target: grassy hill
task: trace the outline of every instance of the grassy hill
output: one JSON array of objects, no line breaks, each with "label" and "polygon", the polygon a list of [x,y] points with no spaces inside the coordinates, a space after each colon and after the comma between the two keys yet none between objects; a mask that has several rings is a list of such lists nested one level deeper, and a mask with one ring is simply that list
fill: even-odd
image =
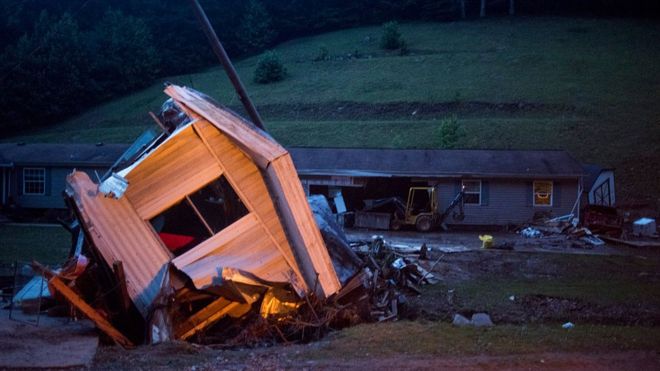
[{"label": "grassy hill", "polygon": [[[290,73],[286,80],[275,84],[257,85],[251,80],[257,57],[237,61],[236,66],[273,136],[285,145],[397,147],[439,147],[439,120],[455,114],[465,133],[457,147],[474,148],[566,149],[582,161],[616,167],[619,184],[618,195],[628,200],[644,201],[660,208],[660,144],[660,24],[635,20],[600,20],[561,18],[523,18],[515,17],[451,23],[414,23],[400,25],[411,52],[406,56],[379,50],[380,27],[358,28],[290,41],[276,47]],[[41,131],[4,140],[39,142],[129,142],[151,123],[146,112],[157,109],[165,98],[160,84],[95,108],[79,116]],[[221,70],[216,68],[204,72],[172,77],[162,80],[190,86],[202,91],[240,112],[238,99]],[[322,46],[327,48],[332,58],[327,61],[313,61]]]}]

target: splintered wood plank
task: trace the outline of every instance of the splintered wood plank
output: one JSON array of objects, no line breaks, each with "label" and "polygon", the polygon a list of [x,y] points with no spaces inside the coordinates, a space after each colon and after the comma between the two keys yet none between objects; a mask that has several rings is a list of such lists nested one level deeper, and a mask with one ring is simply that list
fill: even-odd
[{"label": "splintered wood plank", "polygon": [[209,101],[205,96],[198,92],[188,88],[173,85],[169,85],[164,92],[180,104],[184,105],[213,124],[229,137],[262,168],[265,168],[271,160],[280,156],[287,151],[266,133],[249,122]]},{"label": "splintered wood plank", "polygon": [[178,325],[175,330],[175,338],[182,340],[186,340],[195,334],[211,326],[227,315],[240,316],[248,311],[252,307],[248,304],[230,301],[224,298],[219,298],[193,315],[183,322]]},{"label": "splintered wood plank", "polygon": [[50,279],[49,286],[50,287],[62,295],[67,301],[88,318],[102,331],[110,337],[117,344],[125,348],[133,348],[134,344],[119,331],[107,320],[93,308],[88,304],[76,293],[70,288],[59,278],[56,276]]},{"label": "splintered wood plank", "polygon": [[318,276],[317,294],[324,298],[328,297],[337,292],[341,287],[328,252],[309,205],[291,158],[288,153],[272,162],[267,171],[268,177],[274,197],[278,203],[281,216],[285,224],[298,258],[302,266],[302,270],[308,286],[314,287]]},{"label": "splintered wood plank", "polygon": [[222,169],[219,164],[209,152],[190,126],[176,133],[165,142],[150,153],[125,175],[130,184],[124,196],[129,199],[137,212],[144,219],[149,219],[181,200],[182,198],[207,184],[222,175]]}]

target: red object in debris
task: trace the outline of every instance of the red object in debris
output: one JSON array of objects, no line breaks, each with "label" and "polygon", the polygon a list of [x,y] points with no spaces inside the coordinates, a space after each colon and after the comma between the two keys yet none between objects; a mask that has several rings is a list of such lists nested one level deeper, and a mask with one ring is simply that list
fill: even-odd
[{"label": "red object in debris", "polygon": [[622,232],[623,219],[618,214],[617,209],[612,207],[597,205],[588,205],[583,212],[583,224],[590,229],[593,233],[605,234],[613,236],[620,236]]},{"label": "red object in debris", "polygon": [[174,234],[162,232],[158,234],[165,245],[170,251],[175,252],[189,245],[194,239],[194,237],[185,235]]}]

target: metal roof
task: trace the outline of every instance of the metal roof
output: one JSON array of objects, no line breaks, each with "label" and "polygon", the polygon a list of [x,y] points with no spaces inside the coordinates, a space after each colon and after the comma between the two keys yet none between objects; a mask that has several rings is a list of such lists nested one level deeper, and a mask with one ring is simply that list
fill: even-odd
[{"label": "metal roof", "polygon": [[113,164],[130,145],[124,144],[71,144],[49,143],[32,143],[28,144],[16,143],[0,143],[0,163],[11,163],[15,165],[34,165],[91,166],[109,166]]},{"label": "metal roof", "polygon": [[408,176],[414,177],[461,176],[498,177],[542,177],[555,178],[578,177],[583,175],[584,170],[578,161],[564,151],[556,150],[449,150],[427,149],[368,149],[346,148],[316,148],[294,147],[289,149],[299,173],[303,175],[336,175],[370,177]]}]

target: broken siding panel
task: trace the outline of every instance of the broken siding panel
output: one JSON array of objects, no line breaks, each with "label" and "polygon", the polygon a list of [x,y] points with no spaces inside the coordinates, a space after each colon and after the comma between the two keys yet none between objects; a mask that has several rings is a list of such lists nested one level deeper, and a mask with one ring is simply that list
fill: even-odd
[{"label": "broken siding panel", "polygon": [[181,268],[194,262],[212,253],[242,234],[251,233],[255,228],[259,227],[259,222],[255,215],[251,213],[246,215],[237,221],[189,251],[176,258],[172,261],[177,268]]},{"label": "broken siding panel", "polygon": [[165,89],[165,93],[179,103],[184,105],[212,123],[228,136],[261,167],[265,168],[271,160],[278,157],[288,152],[267,134],[252,124],[210,102],[201,94],[188,88],[171,85]]},{"label": "broken siding panel", "polygon": [[274,244],[296,275],[298,288],[302,288],[302,292],[306,292],[307,288],[297,264],[293,251],[289,243],[262,175],[256,165],[222,132],[212,124],[203,119],[201,119],[194,124],[196,129],[206,142],[217,158],[221,163],[221,167],[225,169],[225,175],[246,205],[258,218],[264,227],[265,233],[270,237]]},{"label": "broken siding panel", "polygon": [[139,215],[145,219],[149,219],[166,209],[183,198],[186,194],[190,194],[221,175],[222,169],[194,132],[192,127],[188,127],[150,153],[144,160],[126,174],[129,185],[125,195],[129,198]]},{"label": "broken siding panel", "polygon": [[150,228],[137,214],[127,198],[115,199],[106,197],[98,191],[98,186],[90,180],[87,174],[80,172],[75,172],[67,177],[67,193],[73,197],[81,216],[81,222],[101,255],[110,267],[116,261],[122,261],[124,266],[128,291],[131,298],[142,315],[146,318],[149,306],[158,293],[163,273],[170,259],[169,253],[163,248]]},{"label": "broken siding panel", "polygon": [[[527,186],[530,180],[483,179],[488,181],[489,200],[487,205],[464,205],[465,219],[461,221],[453,220],[450,214],[447,219],[446,224],[483,225],[499,225],[524,223],[532,219],[535,213],[541,211],[550,211],[555,217],[570,213],[577,196],[577,180],[554,180],[562,188],[559,206],[547,207],[533,207],[530,202],[532,189]],[[454,184],[453,180],[444,179],[439,181],[438,194],[441,211],[446,208],[455,195],[453,191]]]},{"label": "broken siding panel", "polygon": [[230,268],[248,272],[265,281],[282,283],[290,281],[291,269],[263,230],[259,230],[255,233],[239,235],[234,239],[221,246],[211,254],[188,265],[182,267],[182,271],[188,275],[198,289],[204,289],[208,286],[222,282],[221,276],[223,268]]},{"label": "broken siding panel", "polygon": [[335,271],[319,230],[311,211],[290,155],[287,153],[272,162],[266,172],[270,183],[273,196],[279,205],[279,210],[285,224],[303,271],[308,286],[319,288],[317,294],[324,298],[328,297],[337,292],[341,287]]}]

